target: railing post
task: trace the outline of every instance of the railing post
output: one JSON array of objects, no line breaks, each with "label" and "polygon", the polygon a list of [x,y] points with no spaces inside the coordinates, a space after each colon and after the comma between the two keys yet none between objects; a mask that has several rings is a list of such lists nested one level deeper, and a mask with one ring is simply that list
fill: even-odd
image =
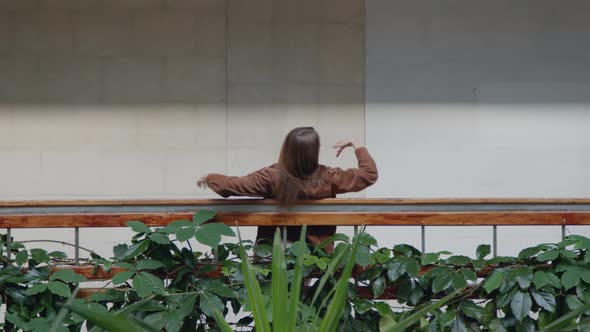
[{"label": "railing post", "polygon": [[564,224],[562,225],[561,226],[561,235],[562,241],[565,240],[566,236],[566,225]]},{"label": "railing post", "polygon": [[79,227],[75,227],[75,248],[74,246],[75,254],[75,265],[79,265],[79,258],[80,260],[79,251]]},{"label": "railing post", "polygon": [[425,235],[426,237],[425,230],[425,226],[423,225],[421,225],[421,249],[422,253],[425,253],[426,249],[426,240]]},{"label": "railing post", "polygon": [[7,240],[6,244],[7,248],[7,260],[10,260],[11,258],[11,251],[10,247],[11,241],[11,228],[7,228]]},{"label": "railing post", "polygon": [[493,252],[493,257],[497,257],[497,225],[493,225],[493,242],[492,246]]},{"label": "railing post", "polygon": [[286,250],[287,246],[287,226],[282,226],[282,234],[283,250]]}]

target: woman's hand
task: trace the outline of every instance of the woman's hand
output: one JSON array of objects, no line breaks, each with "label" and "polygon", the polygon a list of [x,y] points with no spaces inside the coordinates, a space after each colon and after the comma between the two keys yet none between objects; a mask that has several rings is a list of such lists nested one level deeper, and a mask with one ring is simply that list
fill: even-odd
[{"label": "woman's hand", "polygon": [[337,151],[336,156],[337,158],[345,148],[349,147],[353,147],[355,150],[359,148],[360,146],[354,140],[350,139],[347,139],[339,141],[333,146]]},{"label": "woman's hand", "polygon": [[197,180],[197,183],[196,183],[199,188],[207,189],[208,188],[207,179],[207,175],[203,176]]}]

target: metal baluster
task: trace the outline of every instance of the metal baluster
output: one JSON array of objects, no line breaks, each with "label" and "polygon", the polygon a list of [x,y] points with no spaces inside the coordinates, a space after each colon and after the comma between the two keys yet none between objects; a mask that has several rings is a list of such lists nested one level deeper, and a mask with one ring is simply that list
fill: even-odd
[{"label": "metal baluster", "polygon": [[[561,225],[561,233],[562,241],[565,240],[566,236],[566,225],[564,224],[565,225]],[[565,220],[564,221],[565,223]]]},{"label": "metal baluster", "polygon": [[79,251],[79,227],[75,227],[75,249],[74,247],[75,253],[75,265],[79,265],[80,254]]},{"label": "metal baluster", "polygon": [[422,253],[425,253],[426,241],[425,235],[426,237],[425,230],[425,226],[423,225],[421,225],[421,249]]},{"label": "metal baluster", "polygon": [[283,250],[286,250],[287,246],[287,226],[282,226],[282,234]]},{"label": "metal baluster", "polygon": [[11,258],[11,251],[10,247],[11,241],[11,228],[7,228],[7,243],[6,241],[7,249],[7,259],[10,260]]},{"label": "metal baluster", "polygon": [[354,235],[355,237],[358,233],[358,225],[355,225],[354,228]]},{"label": "metal baluster", "polygon": [[493,257],[497,257],[497,225],[493,225],[493,246],[492,244],[493,252]]}]

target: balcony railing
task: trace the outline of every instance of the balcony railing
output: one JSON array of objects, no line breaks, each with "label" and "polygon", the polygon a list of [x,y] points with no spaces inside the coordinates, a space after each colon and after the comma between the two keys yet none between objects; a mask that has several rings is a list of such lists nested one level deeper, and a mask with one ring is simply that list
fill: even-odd
[{"label": "balcony railing", "polygon": [[6,228],[8,233],[15,228],[74,228],[75,260],[79,261],[79,229],[94,227],[125,227],[129,220],[139,220],[150,226],[163,226],[175,220],[188,218],[197,210],[211,210],[217,212],[215,220],[229,225],[254,226],[332,225],[341,226],[372,226],[421,226],[421,250],[426,248],[426,226],[492,226],[493,238],[493,254],[497,255],[497,226],[536,225],[546,225],[561,226],[562,238],[565,234],[566,225],[590,225],[590,198],[579,199],[565,198],[554,199],[544,198],[471,198],[466,199],[328,199],[313,201],[304,201],[290,209],[281,209],[271,200],[245,199],[183,199],[117,200],[71,200],[27,201],[0,201],[0,228]]}]

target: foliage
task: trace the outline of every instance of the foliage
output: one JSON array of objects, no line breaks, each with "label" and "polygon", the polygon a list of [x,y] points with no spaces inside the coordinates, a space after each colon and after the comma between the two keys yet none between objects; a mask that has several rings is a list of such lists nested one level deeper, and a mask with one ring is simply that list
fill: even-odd
[{"label": "foliage", "polygon": [[[138,221],[128,222],[135,235],[129,244],[115,245],[111,259],[95,256],[90,262],[107,271],[115,267],[125,269],[112,278],[115,287],[84,300],[71,295],[85,278],[68,270],[53,270],[50,265],[65,258],[65,253],[26,248],[18,242],[7,241],[6,235],[0,236],[0,302],[6,304],[6,322],[0,328],[7,331],[80,331],[90,312],[99,318],[87,321],[90,330],[98,331],[96,324],[119,322],[158,331],[192,331],[252,328],[262,331],[267,324],[277,330],[319,330],[326,327],[340,331],[582,331],[590,328],[590,239],[575,234],[556,244],[543,244],[522,250],[517,257],[490,257],[490,245],[479,245],[473,258],[447,252],[423,253],[409,245],[399,244],[391,248],[378,248],[374,238],[362,231],[353,242],[344,234],[337,234],[330,240],[336,242],[334,254],[327,254],[322,248],[327,242],[313,248],[300,241],[283,251],[279,240],[272,246],[244,241],[222,242],[223,236],[235,236],[230,226],[209,222],[214,214],[204,211],[195,214],[192,220],[181,220],[160,228],[151,228]],[[395,294],[399,306],[395,307],[377,298]],[[191,249],[196,242],[209,246],[209,253]],[[346,277],[355,268],[354,282]],[[363,294],[362,289],[370,290],[369,296]]]}]

